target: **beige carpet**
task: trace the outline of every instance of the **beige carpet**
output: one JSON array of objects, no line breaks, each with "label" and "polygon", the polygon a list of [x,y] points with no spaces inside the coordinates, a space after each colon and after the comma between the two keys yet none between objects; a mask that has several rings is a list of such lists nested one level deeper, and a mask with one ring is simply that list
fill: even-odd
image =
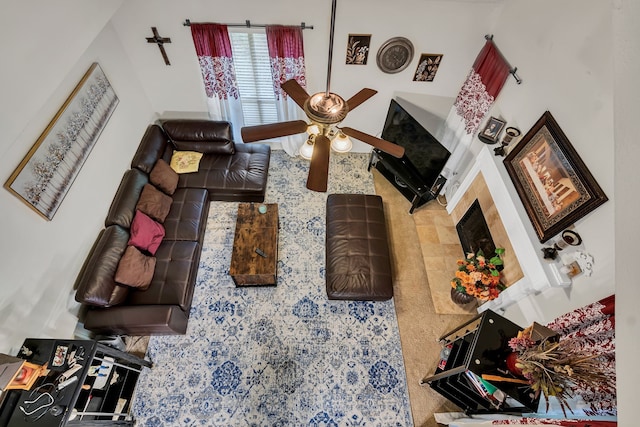
[{"label": "beige carpet", "polygon": [[438,362],[441,347],[437,340],[443,334],[469,319],[476,311],[471,307],[465,311],[451,303],[451,307],[441,309],[445,314],[441,314],[436,310],[432,296],[432,287],[436,290],[439,306],[445,306],[449,293],[449,274],[446,270],[453,256],[451,272],[455,271],[455,260],[463,251],[457,242],[459,254],[453,255],[453,245],[451,237],[443,234],[443,242],[437,241],[446,248],[444,253],[437,252],[432,246],[425,255],[418,234],[428,235],[429,230],[437,230],[434,225],[452,223],[443,207],[433,201],[415,211],[413,215],[408,214],[410,203],[381,175],[374,170],[374,180],[376,191],[383,198],[388,227],[395,279],[394,284],[394,298],[398,321],[412,413],[415,427],[437,426],[433,413],[438,412],[460,411],[457,407],[428,386],[419,386],[419,380],[433,373]]},{"label": "beige carpet", "polygon": [[431,295],[436,313],[443,314],[463,314],[474,313],[477,306],[475,301],[463,306],[455,304],[450,297],[450,282],[454,275],[457,268],[457,260],[463,258],[464,254],[453,220],[444,207],[437,201],[431,201],[424,206],[415,210],[413,216],[414,221],[430,288]]}]

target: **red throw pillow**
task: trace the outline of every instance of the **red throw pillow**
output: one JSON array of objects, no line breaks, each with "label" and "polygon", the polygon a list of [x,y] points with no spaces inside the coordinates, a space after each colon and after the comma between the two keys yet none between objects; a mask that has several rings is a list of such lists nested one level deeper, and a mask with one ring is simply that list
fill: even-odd
[{"label": "red throw pillow", "polygon": [[130,232],[130,237],[128,244],[140,249],[148,252],[154,256],[165,235],[165,230],[163,226],[142,212],[137,210],[131,225]]},{"label": "red throw pillow", "polygon": [[145,255],[133,246],[128,246],[119,262],[115,276],[115,281],[123,285],[137,288],[140,290],[146,290],[151,283],[156,265],[156,258]]},{"label": "red throw pillow", "polygon": [[136,208],[161,223],[163,223],[170,210],[172,202],[172,198],[156,188],[151,184],[145,184],[136,206]]},{"label": "red throw pillow", "polygon": [[179,175],[171,168],[169,164],[162,159],[158,159],[149,176],[151,183],[168,195],[173,195],[177,187],[179,179]]}]

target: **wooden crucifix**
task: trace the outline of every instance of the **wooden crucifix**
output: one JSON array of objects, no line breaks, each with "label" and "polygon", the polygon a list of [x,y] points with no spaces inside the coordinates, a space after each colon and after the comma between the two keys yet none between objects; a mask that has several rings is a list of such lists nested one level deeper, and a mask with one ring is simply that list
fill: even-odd
[{"label": "wooden crucifix", "polygon": [[166,65],[171,65],[166,52],[163,45],[165,43],[172,43],[170,38],[161,37],[158,32],[156,27],[150,27],[153,33],[153,37],[147,37],[146,39],[148,43],[156,43],[159,48]]}]

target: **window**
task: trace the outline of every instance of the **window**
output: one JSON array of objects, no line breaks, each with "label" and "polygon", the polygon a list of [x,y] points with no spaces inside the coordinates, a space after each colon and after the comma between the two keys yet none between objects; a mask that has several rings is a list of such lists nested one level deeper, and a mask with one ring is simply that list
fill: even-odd
[{"label": "window", "polygon": [[237,82],[240,93],[245,126],[251,126],[263,124],[274,123],[278,121],[275,96],[273,90],[273,86],[266,35],[264,31],[258,31],[242,32],[230,31],[229,34],[232,46],[233,56]]}]

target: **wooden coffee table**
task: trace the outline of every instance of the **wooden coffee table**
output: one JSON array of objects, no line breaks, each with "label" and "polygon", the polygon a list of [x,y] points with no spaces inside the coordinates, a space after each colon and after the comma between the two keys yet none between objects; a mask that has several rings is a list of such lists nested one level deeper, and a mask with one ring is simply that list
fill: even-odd
[{"label": "wooden coffee table", "polygon": [[[275,286],[277,277],[277,254],[279,221],[277,204],[239,203],[231,262],[229,273],[237,286]],[[260,213],[259,209],[262,205],[267,208],[265,213]]]}]

